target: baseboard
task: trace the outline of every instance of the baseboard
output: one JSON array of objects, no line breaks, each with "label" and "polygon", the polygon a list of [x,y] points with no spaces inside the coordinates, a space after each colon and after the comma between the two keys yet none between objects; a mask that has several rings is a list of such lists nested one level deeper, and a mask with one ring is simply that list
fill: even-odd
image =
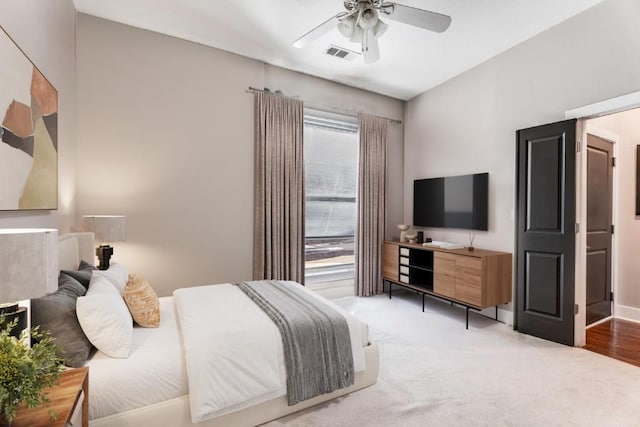
[{"label": "baseboard", "polygon": [[631,321],[640,322],[640,309],[633,307],[625,306],[616,304],[614,308],[615,318],[618,318]]},{"label": "baseboard", "polygon": [[[498,307],[498,320],[508,325],[513,326],[514,320],[514,316],[513,311],[500,307]],[[483,309],[480,313],[485,316],[495,319],[495,307]]]}]

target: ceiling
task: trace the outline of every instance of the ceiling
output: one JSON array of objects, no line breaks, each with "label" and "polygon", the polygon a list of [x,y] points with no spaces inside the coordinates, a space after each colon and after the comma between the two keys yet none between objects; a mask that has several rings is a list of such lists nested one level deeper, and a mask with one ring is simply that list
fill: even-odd
[{"label": "ceiling", "polygon": [[359,45],[348,42],[335,28],[303,49],[294,48],[291,43],[312,28],[344,9],[340,0],[110,0],[75,0],[76,8],[80,12],[218,48],[279,66],[401,99],[407,100],[469,69],[602,1],[592,0],[399,0],[402,4],[450,15],[453,20],[448,30],[440,34],[420,29],[381,17],[390,27],[379,40],[381,59],[374,64],[364,64],[361,57],[346,61],[323,53],[330,44],[356,51],[360,50]]}]

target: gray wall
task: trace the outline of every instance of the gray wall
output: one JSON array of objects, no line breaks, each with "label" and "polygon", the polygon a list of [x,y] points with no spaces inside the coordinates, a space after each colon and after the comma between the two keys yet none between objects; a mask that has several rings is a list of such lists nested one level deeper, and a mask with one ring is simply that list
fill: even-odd
[{"label": "gray wall", "polygon": [[59,191],[58,210],[48,211],[28,211],[0,212],[0,228],[21,227],[50,227],[68,231],[73,224],[75,208],[75,147],[76,143],[75,44],[76,12],[72,0],[2,0],[0,4],[0,25],[53,85],[57,89],[59,98],[58,145]]},{"label": "gray wall", "polygon": [[[474,246],[514,252],[514,223],[512,218],[515,200],[515,130],[564,119],[565,110],[640,90],[640,26],[636,24],[640,11],[640,3],[636,0],[608,0],[457,77],[409,101],[406,107],[405,144],[405,221],[412,222],[412,183],[414,179],[438,176],[484,172],[490,172],[489,232],[476,232]],[[440,240],[468,243],[470,233],[458,230],[433,230],[426,233]]]},{"label": "gray wall", "polygon": [[[297,95],[310,105],[366,112],[397,118],[403,117],[404,102],[276,67],[197,44],[80,14],[78,20],[77,96],[78,114],[77,214],[127,214],[127,242],[116,244],[114,258],[148,279],[159,293],[166,296],[178,287],[249,279],[251,275],[253,207],[253,97],[245,92],[248,86],[280,89],[289,95]],[[403,132],[401,126],[392,126],[390,133],[390,187],[392,191],[389,225],[402,221]]]}]

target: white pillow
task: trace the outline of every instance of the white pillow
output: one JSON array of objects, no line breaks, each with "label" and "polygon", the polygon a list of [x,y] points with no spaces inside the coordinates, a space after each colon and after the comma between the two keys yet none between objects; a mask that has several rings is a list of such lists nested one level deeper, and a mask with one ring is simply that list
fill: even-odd
[{"label": "white pillow", "polygon": [[128,269],[123,265],[115,262],[110,264],[109,268],[106,270],[94,270],[92,276],[105,277],[119,292],[120,296],[122,296],[128,280]]},{"label": "white pillow", "polygon": [[77,298],[76,312],[81,328],[91,343],[99,350],[111,358],[128,358],[132,341],[133,323],[131,315],[123,299],[116,288],[105,278],[93,274],[86,296]]}]

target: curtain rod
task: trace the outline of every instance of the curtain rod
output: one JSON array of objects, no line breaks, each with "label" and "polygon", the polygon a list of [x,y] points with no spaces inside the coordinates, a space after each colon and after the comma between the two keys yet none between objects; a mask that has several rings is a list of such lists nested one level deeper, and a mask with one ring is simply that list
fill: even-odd
[{"label": "curtain rod", "polygon": [[281,90],[277,90],[273,92],[268,89],[269,88],[260,89],[249,86],[246,92],[249,93],[269,93],[281,96],[288,98],[292,98],[296,99],[300,97],[297,96],[288,96],[283,94]]},{"label": "curtain rod", "polygon": [[[275,94],[286,97],[293,98],[300,98],[298,97],[293,97],[285,95],[280,91],[280,93],[272,92],[269,90],[260,89],[249,86],[246,92],[249,93],[270,93]],[[322,107],[318,108],[311,105],[308,107],[322,110],[324,109],[328,112],[338,112],[346,114],[355,115],[359,114],[358,112],[354,112],[342,110],[335,110],[329,107]],[[395,124],[402,124],[401,120],[389,118],[387,117],[377,116],[388,121]]]}]

